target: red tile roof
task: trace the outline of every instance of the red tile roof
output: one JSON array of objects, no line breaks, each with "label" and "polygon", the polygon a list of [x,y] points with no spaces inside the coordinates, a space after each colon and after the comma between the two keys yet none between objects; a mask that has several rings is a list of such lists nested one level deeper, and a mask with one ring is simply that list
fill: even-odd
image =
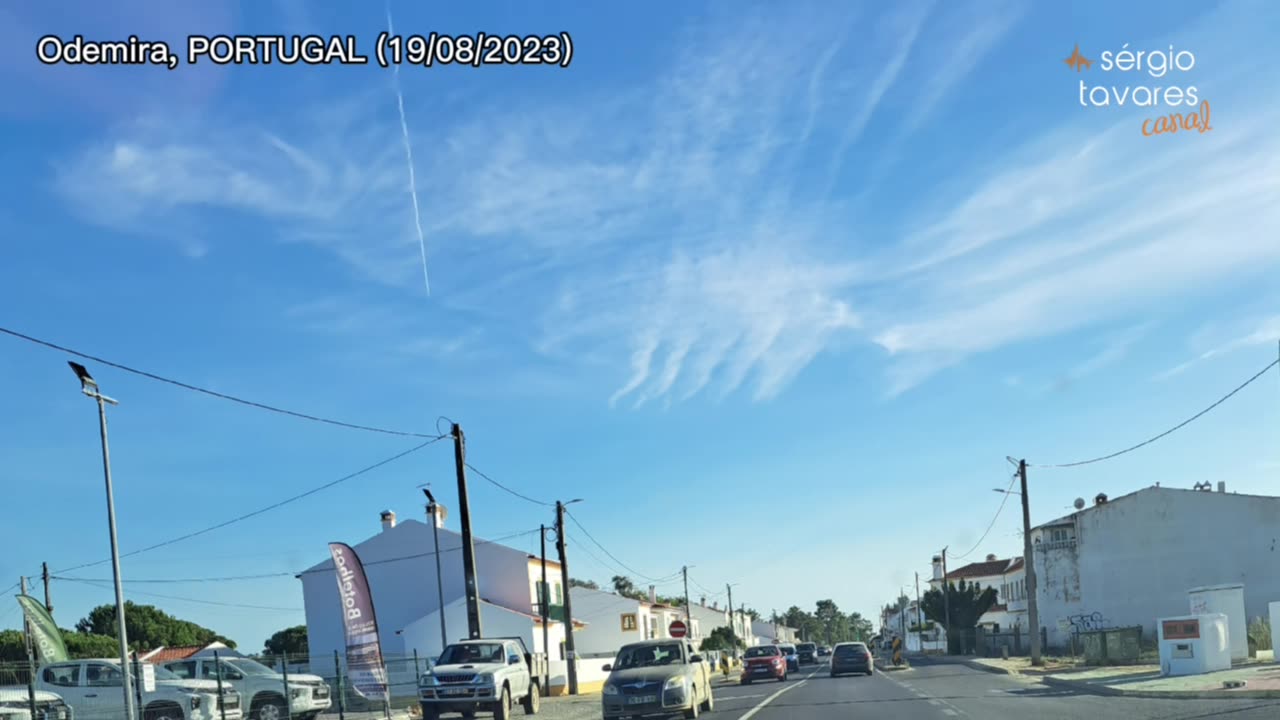
[{"label": "red tile roof", "polygon": [[206,646],[194,646],[163,647],[139,657],[153,664],[162,664],[188,658],[203,650]]},{"label": "red tile roof", "polygon": [[1007,571],[1011,561],[1007,559],[973,563],[948,572],[947,578],[953,580],[957,579],[1000,575]]}]

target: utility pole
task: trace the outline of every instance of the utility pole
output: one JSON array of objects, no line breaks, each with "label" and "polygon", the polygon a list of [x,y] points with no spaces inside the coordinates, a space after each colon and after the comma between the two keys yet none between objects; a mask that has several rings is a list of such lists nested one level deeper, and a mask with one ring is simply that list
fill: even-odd
[{"label": "utility pole", "polygon": [[541,551],[541,581],[539,611],[542,627],[542,643],[545,657],[542,693],[549,696],[549,663],[550,659],[549,638],[549,610],[548,606],[550,595],[547,577],[546,526],[541,524],[540,529]]},{"label": "utility pole", "polygon": [[[30,627],[24,609],[23,614],[24,642],[27,655],[29,679],[27,683],[28,691],[28,698],[30,717],[34,719],[39,717],[35,692],[36,667]],[[27,595],[26,576],[20,576],[20,594]]]},{"label": "utility pole", "polygon": [[684,593],[686,616],[685,620],[687,636],[691,636],[693,631],[691,619],[691,612],[688,588],[688,583],[687,566],[683,566],[682,569],[684,588]]},{"label": "utility pole", "polygon": [[915,574],[915,582],[917,605],[917,611],[918,619],[917,624],[921,632],[923,632],[923,615],[921,602],[918,570]]},{"label": "utility pole", "polygon": [[42,576],[44,595],[44,603],[47,611],[52,615],[53,609],[50,596],[50,577],[47,562],[42,562]]},{"label": "utility pole", "polygon": [[949,584],[946,559],[947,547],[944,547],[941,552],[943,576],[942,585],[944,604],[944,616],[945,620],[944,627],[944,653],[949,654],[950,650],[951,624],[951,618],[949,610]]},{"label": "utility pole", "polygon": [[1031,662],[1033,666],[1042,665],[1040,628],[1038,614],[1036,580],[1033,559],[1026,466],[1026,461],[1023,459],[1018,461],[1018,470],[1020,482],[1023,522],[1025,575],[1028,600],[1028,617],[1031,633]]},{"label": "utility pole", "polygon": [[568,683],[570,695],[578,695],[578,680],[576,662],[576,654],[573,635],[573,627],[569,583],[570,578],[566,560],[564,522],[565,504],[557,500],[556,505],[556,524],[557,546],[561,568],[563,595],[563,621],[565,629],[565,636]]},{"label": "utility pole", "polygon": [[728,602],[729,622],[731,646],[731,651],[735,658],[737,655],[736,633],[735,624],[735,617],[733,611],[731,584],[726,583]]},{"label": "utility pole", "polygon": [[482,637],[482,632],[473,541],[470,518],[465,467],[465,438],[459,424],[453,423],[451,433],[453,438],[459,501],[465,588],[467,606],[469,639],[478,639]]}]

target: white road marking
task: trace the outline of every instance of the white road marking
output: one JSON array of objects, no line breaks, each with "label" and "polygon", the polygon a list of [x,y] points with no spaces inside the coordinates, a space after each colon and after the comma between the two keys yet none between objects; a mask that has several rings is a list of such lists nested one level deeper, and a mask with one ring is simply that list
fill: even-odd
[{"label": "white road marking", "polygon": [[931,699],[928,701],[930,705],[937,706],[942,706],[942,701],[935,699]]},{"label": "white road marking", "polygon": [[773,693],[742,715],[738,720],[748,720],[778,697],[787,692],[804,684],[818,672],[817,669],[796,683],[788,685]]},{"label": "white road marking", "polygon": [[951,708],[943,708],[942,711],[945,714],[949,716],[955,716],[958,714],[956,710]]},{"label": "white road marking", "polygon": [[753,694],[749,695],[745,695],[729,697],[717,696],[716,703],[721,702],[766,697],[766,694]]}]

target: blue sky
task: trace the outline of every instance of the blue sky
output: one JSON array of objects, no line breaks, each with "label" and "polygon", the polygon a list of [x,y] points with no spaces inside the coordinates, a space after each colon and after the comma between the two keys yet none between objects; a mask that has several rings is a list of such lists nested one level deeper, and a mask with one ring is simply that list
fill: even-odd
[{"label": "blue sky", "polygon": [[[182,39],[190,33],[355,33],[367,49],[387,19],[376,5],[281,2],[180,5],[133,2],[0,9],[4,202],[0,209],[0,320],[3,326],[222,392],[359,423],[430,432],[443,414],[465,427],[471,463],[492,477],[538,499],[585,497],[575,514],[608,550],[637,571],[660,578],[689,563],[696,583],[765,611],[828,597],[871,616],[945,544],[958,554],[979,540],[1009,479],[1008,454],[1050,464],[1100,455],[1144,439],[1196,412],[1275,359],[1280,328],[1280,99],[1265,84],[1280,56],[1264,32],[1280,21],[1280,8],[1268,3],[740,3],[665,3],[587,10],[575,3],[392,4],[398,32],[571,33],[571,67],[405,68],[399,73],[432,288],[424,286],[393,73],[377,67],[41,67],[32,50],[41,34]],[[414,442],[263,413],[87,363],[119,405],[110,415],[121,546],[127,552],[249,512],[405,450]],[[54,571],[108,556],[95,417],[59,353],[0,336],[5,401],[0,470],[6,502],[0,586],[48,561]],[[323,559],[327,540],[358,542],[377,530],[381,509],[421,518],[420,482],[452,504],[452,451],[440,442],[368,475],[219,531],[124,560],[127,581],[293,572]],[[1273,492],[1280,465],[1274,373],[1191,426],[1147,449],[1081,469],[1032,471],[1033,521],[1058,517],[1076,497],[1222,480],[1239,492]],[[270,632],[301,621],[299,583],[288,577],[221,583],[127,584],[129,597],[208,625],[255,649]],[[1195,87],[1211,103],[1213,131],[1144,138],[1139,127],[1157,108],[1080,106],[1077,83]],[[1104,49],[1190,49],[1196,67],[1162,78],[1064,66],[1074,44],[1095,61]],[[472,477],[474,526],[489,538],[535,528],[551,514]],[[54,582],[55,615],[65,627],[111,596],[109,586]],[[603,581],[619,571],[603,553],[570,532],[573,573]],[[971,556],[1017,553],[1019,519],[1011,504]],[[107,564],[74,572],[76,578],[109,579]],[[17,624],[16,603],[0,611],[0,624]]]}]

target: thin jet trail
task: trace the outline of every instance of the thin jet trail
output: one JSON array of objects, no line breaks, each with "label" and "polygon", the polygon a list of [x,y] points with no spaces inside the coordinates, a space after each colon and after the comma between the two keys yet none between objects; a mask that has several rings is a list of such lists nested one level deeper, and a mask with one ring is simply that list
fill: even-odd
[{"label": "thin jet trail", "polygon": [[[422,225],[416,182],[416,175],[411,143],[404,105],[404,100],[399,78],[399,62],[393,67],[393,87],[396,97],[403,144],[408,168],[409,192],[411,198],[416,232],[419,240],[424,281],[428,297],[431,293],[426,254],[425,235]],[[388,32],[394,35],[394,28],[389,0],[386,9]]]}]

